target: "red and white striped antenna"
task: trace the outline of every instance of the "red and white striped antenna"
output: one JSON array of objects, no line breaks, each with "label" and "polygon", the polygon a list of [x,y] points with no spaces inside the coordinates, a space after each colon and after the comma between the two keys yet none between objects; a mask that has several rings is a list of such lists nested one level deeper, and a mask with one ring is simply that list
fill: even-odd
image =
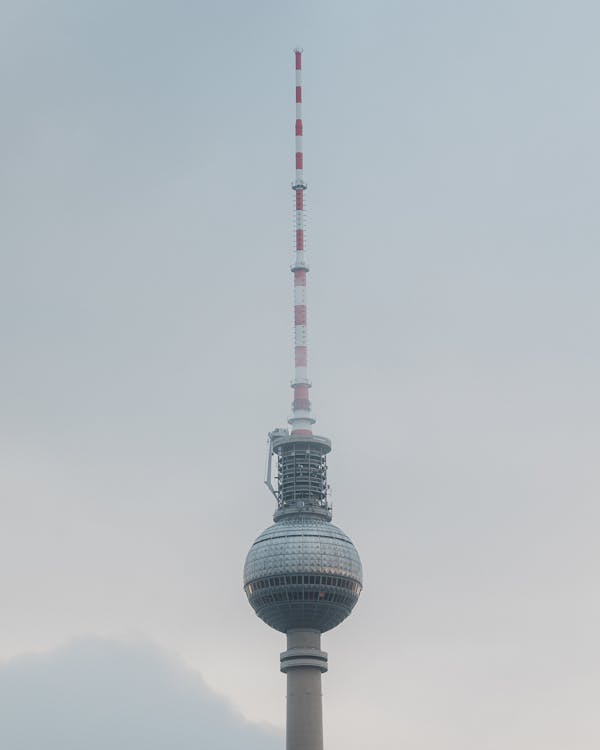
[{"label": "red and white striped antenna", "polygon": [[296,108],[295,131],[295,180],[291,187],[295,193],[295,259],[291,268],[294,279],[294,351],[295,365],[292,386],[294,390],[294,399],[292,405],[292,415],[289,420],[292,435],[312,435],[312,426],[316,420],[311,416],[311,407],[309,397],[310,382],[308,378],[307,321],[306,287],[308,267],[305,254],[305,229],[304,192],[307,188],[303,172],[303,131],[302,108],[302,49],[296,47],[294,51],[295,59],[295,90]]}]

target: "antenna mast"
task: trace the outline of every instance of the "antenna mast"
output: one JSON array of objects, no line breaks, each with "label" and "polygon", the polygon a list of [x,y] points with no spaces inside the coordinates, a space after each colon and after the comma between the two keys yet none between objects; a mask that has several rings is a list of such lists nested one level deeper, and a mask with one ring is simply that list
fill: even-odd
[{"label": "antenna mast", "polygon": [[312,435],[312,426],[316,420],[311,415],[311,406],[309,398],[309,390],[311,384],[308,378],[306,288],[308,267],[305,255],[305,235],[304,192],[307,188],[303,173],[303,131],[302,108],[302,49],[295,48],[295,69],[296,85],[295,90],[296,108],[295,131],[295,180],[291,187],[295,193],[295,259],[291,268],[294,278],[294,352],[295,366],[292,387],[294,391],[294,399],[292,405],[292,415],[289,420],[292,435]]},{"label": "antenna mast", "polygon": [[294,393],[291,416],[288,421],[292,430],[278,428],[269,433],[268,451],[265,483],[277,500],[277,509],[274,516],[276,521],[284,517],[306,514],[331,520],[331,508],[328,497],[328,492],[326,456],[331,450],[331,441],[325,437],[313,435],[312,426],[316,420],[312,417],[309,396],[310,383],[307,366],[307,318],[306,289],[308,266],[305,255],[304,193],[307,187],[303,173],[302,68],[302,49],[295,49],[295,90],[296,108],[295,131],[295,179],[292,185],[295,196],[295,248],[294,261],[291,267],[294,281],[294,376],[291,383]]}]

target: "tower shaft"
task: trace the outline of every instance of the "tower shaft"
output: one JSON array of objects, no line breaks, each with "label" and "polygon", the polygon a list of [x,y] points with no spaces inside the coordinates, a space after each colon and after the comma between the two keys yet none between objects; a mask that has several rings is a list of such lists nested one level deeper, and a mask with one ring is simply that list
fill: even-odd
[{"label": "tower shaft", "polygon": [[308,265],[305,254],[305,217],[304,196],[307,186],[304,180],[302,100],[302,50],[295,49],[295,67],[296,85],[295,89],[296,107],[295,132],[295,180],[292,187],[295,193],[295,258],[291,268],[294,278],[294,378],[291,385],[294,390],[294,398],[292,406],[292,416],[289,421],[292,427],[292,435],[311,435],[314,420],[311,416],[311,407],[309,397],[310,382],[308,378],[307,313],[306,293]]},{"label": "tower shaft", "polygon": [[287,674],[286,750],[323,750],[323,732],[321,675],[327,670],[327,654],[320,649],[320,631],[311,629],[288,630],[287,639],[287,650],[281,654],[281,671]]}]

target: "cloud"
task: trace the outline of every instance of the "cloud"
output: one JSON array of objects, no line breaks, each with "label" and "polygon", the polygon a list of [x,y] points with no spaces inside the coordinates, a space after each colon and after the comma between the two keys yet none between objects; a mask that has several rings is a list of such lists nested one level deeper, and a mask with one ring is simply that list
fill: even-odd
[{"label": "cloud", "polygon": [[104,750],[109,747],[113,750],[223,750],[242,747],[246,750],[274,750],[281,747],[281,738],[276,729],[249,723],[222,697],[211,691],[198,674],[190,670],[170,654],[150,645],[86,637],[45,655],[22,656],[0,665],[0,747],[6,750]]}]

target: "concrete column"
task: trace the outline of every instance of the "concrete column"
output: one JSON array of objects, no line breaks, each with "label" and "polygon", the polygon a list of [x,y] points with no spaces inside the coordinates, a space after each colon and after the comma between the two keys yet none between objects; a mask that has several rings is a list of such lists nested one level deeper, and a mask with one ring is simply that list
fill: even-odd
[{"label": "concrete column", "polygon": [[281,654],[281,671],[287,674],[287,710],[286,733],[286,750],[323,750],[322,694],[321,683],[321,674],[327,670],[327,654],[320,649],[320,634],[319,630],[300,629],[287,631],[287,650]]}]

